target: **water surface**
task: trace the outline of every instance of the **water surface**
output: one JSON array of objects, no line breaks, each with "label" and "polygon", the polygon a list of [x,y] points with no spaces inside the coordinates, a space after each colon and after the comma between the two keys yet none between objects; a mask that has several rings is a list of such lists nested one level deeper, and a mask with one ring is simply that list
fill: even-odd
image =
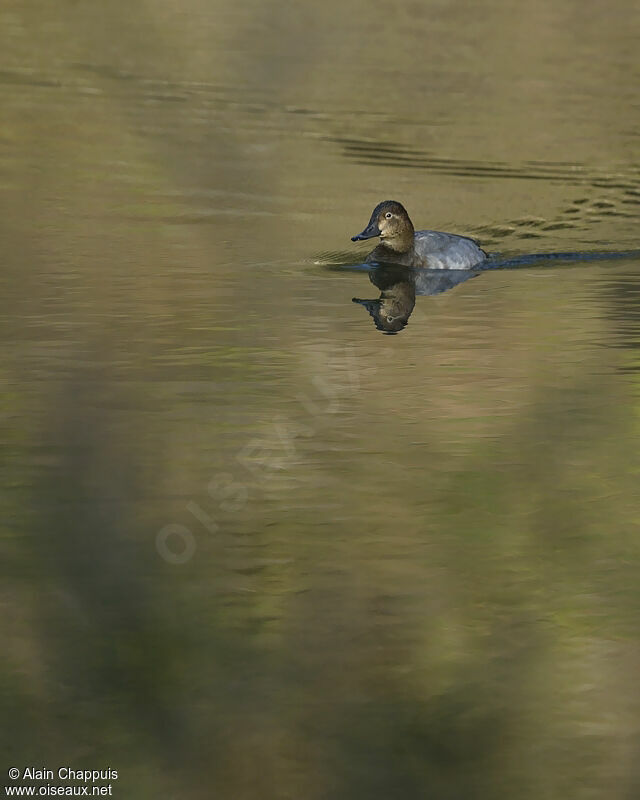
[{"label": "water surface", "polygon": [[[4,664],[0,670],[7,765],[118,769],[113,796],[196,798],[629,798],[638,795],[640,552],[638,537],[640,278],[638,212],[640,208],[638,10],[634,3],[537,2],[514,10],[507,2],[407,4],[393,10],[385,3],[158,2],[93,4],[8,0],[0,11],[2,124],[0,138],[3,503],[2,528]],[[436,294],[417,294],[409,322],[396,336],[383,336],[357,298],[376,299],[381,291],[357,265],[367,250],[348,241],[386,197],[403,201],[417,226],[471,235],[515,269],[493,269]],[[538,253],[569,253],[562,259],[529,260]]]}]

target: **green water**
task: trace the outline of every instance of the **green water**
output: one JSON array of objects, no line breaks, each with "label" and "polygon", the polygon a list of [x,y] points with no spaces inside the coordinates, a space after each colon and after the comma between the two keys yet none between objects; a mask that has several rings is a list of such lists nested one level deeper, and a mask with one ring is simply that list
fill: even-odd
[{"label": "green water", "polygon": [[636,256],[583,262],[580,257],[491,271],[436,296],[418,296],[407,328],[385,337],[354,298],[378,297],[365,271],[349,269],[367,250],[350,242],[380,199],[400,199],[420,226],[470,235],[507,260],[539,253],[619,253],[640,248],[639,10],[633,2],[421,3],[176,0],[94,2],[6,0],[0,9],[0,167],[1,485],[2,768],[117,769],[113,797],[242,800],[417,800],[629,800],[639,794],[640,670],[640,262]]}]

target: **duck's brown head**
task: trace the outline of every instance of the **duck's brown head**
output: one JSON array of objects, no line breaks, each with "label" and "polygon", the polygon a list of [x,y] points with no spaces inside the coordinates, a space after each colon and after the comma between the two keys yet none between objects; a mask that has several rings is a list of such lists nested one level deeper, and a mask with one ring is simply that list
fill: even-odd
[{"label": "duck's brown head", "polygon": [[368,226],[359,234],[353,237],[351,241],[360,241],[379,236],[382,241],[383,245],[397,252],[406,252],[412,248],[414,237],[414,227],[404,207],[398,201],[383,201],[374,208]]}]

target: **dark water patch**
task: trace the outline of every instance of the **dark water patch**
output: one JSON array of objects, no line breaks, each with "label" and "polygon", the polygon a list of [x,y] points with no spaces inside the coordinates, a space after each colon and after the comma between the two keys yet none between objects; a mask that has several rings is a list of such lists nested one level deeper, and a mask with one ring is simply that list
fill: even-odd
[{"label": "dark water patch", "polygon": [[611,333],[609,344],[625,352],[624,360],[616,365],[617,371],[633,375],[632,384],[636,395],[638,388],[636,376],[640,373],[640,273],[631,272],[626,274],[619,274],[614,278],[601,283],[600,288],[607,301],[606,309],[606,315]]},{"label": "dark water patch", "polygon": [[426,150],[388,142],[351,138],[334,138],[333,142],[341,147],[343,157],[350,162],[363,166],[419,169],[453,177],[506,180],[545,181],[570,186],[586,185],[596,189],[604,189],[615,193],[616,200],[583,198],[574,199],[571,207],[564,210],[562,214],[579,214],[578,207],[590,204],[589,214],[629,216],[615,207],[621,201],[620,194],[629,197],[640,197],[640,174],[633,168],[627,168],[624,173],[616,171],[612,174],[598,172],[584,164],[573,162],[524,161],[520,165],[497,161],[482,161],[439,157]]},{"label": "dark water patch", "polygon": [[526,162],[518,167],[504,162],[483,162],[471,160],[437,157],[427,151],[388,143],[355,139],[337,138],[333,141],[341,146],[343,155],[346,159],[362,165],[423,169],[447,175],[463,177],[485,177],[507,179],[545,180],[560,181],[565,184],[577,184],[583,181],[582,177],[575,173],[583,173],[585,166],[577,164],[568,165],[564,162],[553,164]]},{"label": "dark water patch", "polygon": [[526,254],[505,258],[500,254],[492,254],[487,262],[482,265],[482,269],[508,269],[538,265],[542,265],[546,262],[553,262],[553,266],[558,266],[558,262],[565,262],[570,265],[591,262],[601,262],[640,259],[640,249],[635,250],[617,251],[557,252]]},{"label": "dark water patch", "polygon": [[572,229],[576,227],[575,223],[569,222],[557,222],[545,225],[543,228],[544,231],[550,231],[568,229]]},{"label": "dark water patch", "polygon": [[555,231],[567,230],[578,231],[587,231],[593,228],[594,224],[601,223],[609,218],[620,219],[632,219],[637,215],[622,206],[630,201],[625,197],[610,200],[605,198],[579,198],[571,201],[567,207],[560,210],[554,218],[534,217],[522,217],[509,221],[505,224],[476,226],[473,231],[476,236],[485,237],[485,243],[503,240],[509,237],[516,239],[524,239],[539,238]]},{"label": "dark water patch", "polygon": [[231,91],[236,95],[244,95],[251,92],[246,86],[238,86],[230,87],[226,85],[209,82],[151,77],[101,64],[86,64],[78,63],[71,66],[78,72],[94,74],[98,77],[134,85],[149,90],[182,90],[197,94],[223,94]]},{"label": "dark water patch", "polygon": [[42,88],[59,88],[63,85],[62,81],[52,78],[46,78],[30,70],[0,70],[0,85],[14,85],[35,87]]}]

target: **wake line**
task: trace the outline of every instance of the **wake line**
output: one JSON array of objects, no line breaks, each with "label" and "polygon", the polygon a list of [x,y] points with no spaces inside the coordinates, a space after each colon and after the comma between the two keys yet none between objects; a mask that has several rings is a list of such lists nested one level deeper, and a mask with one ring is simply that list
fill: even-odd
[{"label": "wake line", "polygon": [[477,267],[480,272],[489,269],[504,269],[534,265],[546,261],[556,261],[583,262],[630,259],[640,259],[640,249],[625,251],[566,252],[536,253],[523,255],[506,259],[502,259],[499,254],[492,254],[487,261]]}]

